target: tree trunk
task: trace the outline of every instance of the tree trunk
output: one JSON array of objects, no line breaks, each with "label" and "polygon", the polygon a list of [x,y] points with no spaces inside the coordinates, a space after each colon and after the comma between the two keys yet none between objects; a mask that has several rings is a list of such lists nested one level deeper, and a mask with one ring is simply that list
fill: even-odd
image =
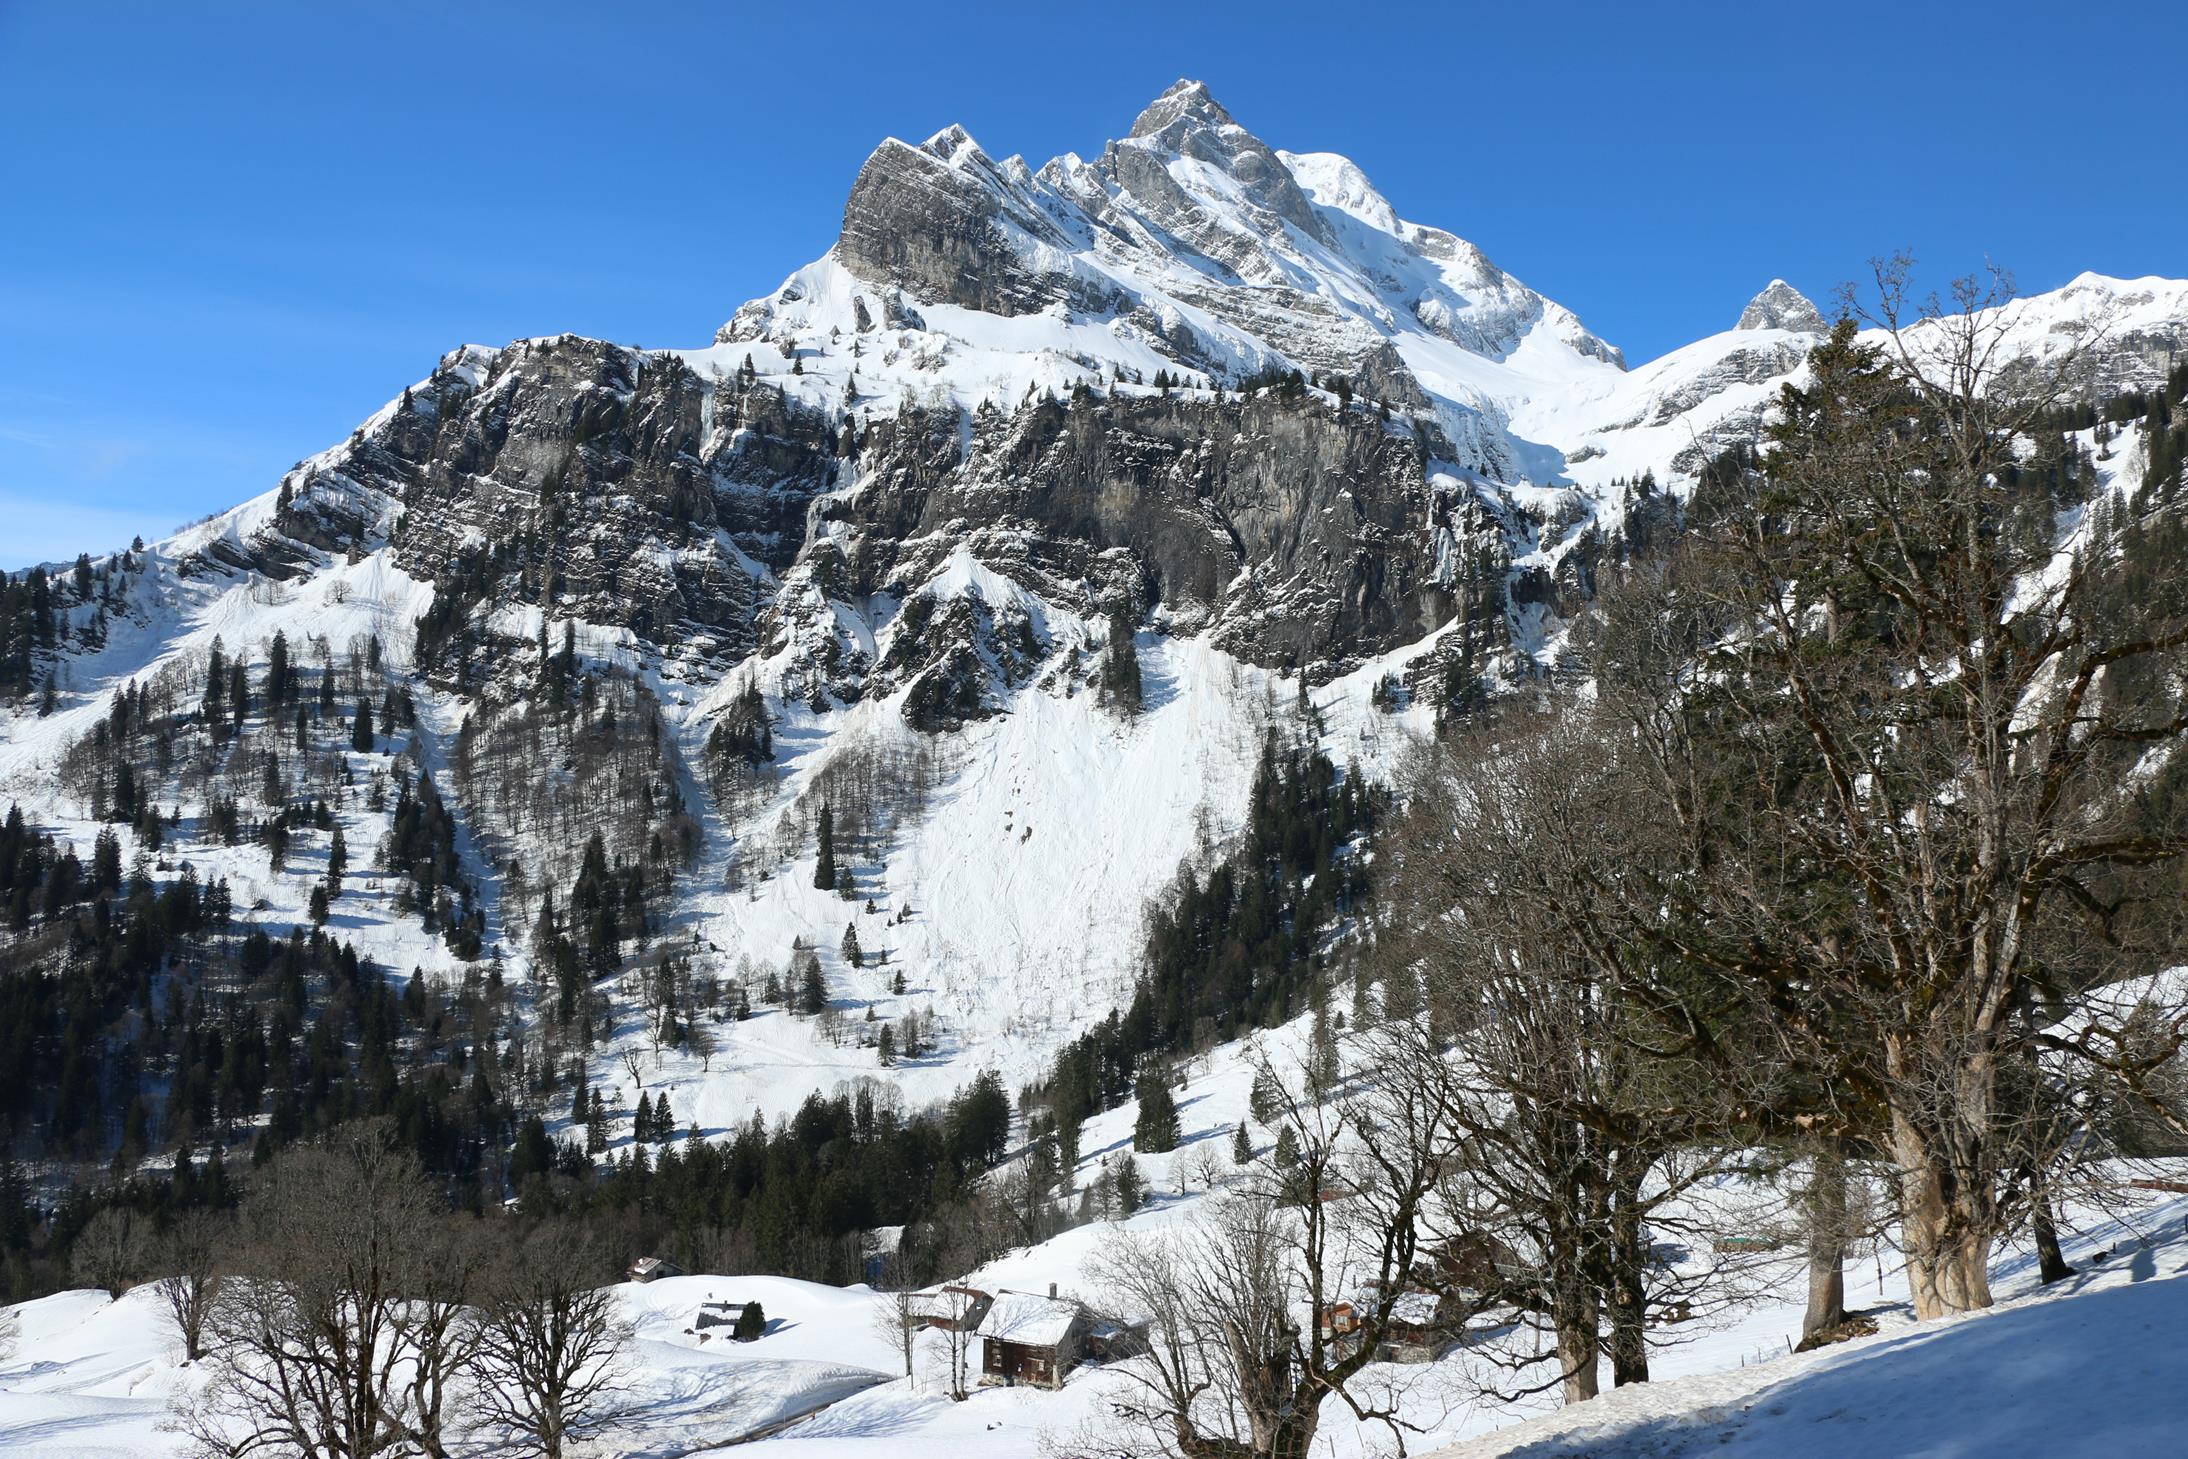
[{"label": "tree trunk", "polygon": [[2077,1274],[2075,1269],[2066,1261],[2060,1246],[2047,1186],[2039,1179],[2034,1188],[2032,1225],[2040,1263],[2040,1282],[2047,1285]]},{"label": "tree trunk", "polygon": [[1646,1327],[1646,1272],[1648,1260],[1636,1190],[1615,1189],[1611,1199],[1612,1242],[1611,1269],[1606,1285],[1610,1324],[1610,1348],[1614,1387],[1650,1381]]},{"label": "tree trunk", "polygon": [[1847,1189],[1844,1162],[1836,1152],[1824,1151],[1816,1156],[1806,1198],[1807,1242],[1809,1277],[1807,1306],[1802,1329],[1803,1347],[1844,1324],[1844,1265],[1847,1242]]},{"label": "tree trunk", "polygon": [[1599,1392],[1600,1317],[1598,1300],[1592,1285],[1583,1278],[1569,1277],[1561,1280],[1554,1315],[1557,1337],[1557,1353],[1562,1372],[1564,1399],[1569,1404],[1593,1399]]},{"label": "tree trunk", "polygon": [[1915,1315],[1920,1320],[1992,1306],[1988,1277],[1988,1260],[1992,1239],[1965,1202],[1946,1196],[1947,1179],[1927,1163],[1912,1166],[1902,1160],[1900,1173],[1902,1237]]},{"label": "tree trunk", "polygon": [[1955,1071],[1950,1119],[1963,1145],[1957,1166],[1948,1143],[1952,1136],[1925,1127],[1922,1118],[1923,1081],[1912,1072],[1901,1050],[1894,1049],[1888,1063],[1901,1088],[1894,1092],[1889,1144],[1899,1178],[1901,1235],[1915,1313],[1919,1320],[1992,1306],[1987,1263],[1996,1232],[1990,1190],[1983,1178],[1983,1142],[1996,1137],[1990,1129],[1992,1068],[1987,1057],[1972,1057]]}]

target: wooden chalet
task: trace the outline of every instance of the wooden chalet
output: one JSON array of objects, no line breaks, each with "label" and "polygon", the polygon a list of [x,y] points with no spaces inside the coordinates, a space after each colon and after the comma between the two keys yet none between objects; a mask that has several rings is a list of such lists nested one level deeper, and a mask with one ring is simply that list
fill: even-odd
[{"label": "wooden chalet", "polygon": [[997,1293],[975,1331],[983,1340],[983,1383],[1004,1385],[1031,1384],[1060,1389],[1067,1375],[1079,1365],[1134,1356],[1147,1350],[1147,1322],[1104,1319],[1073,1299],[1057,1297],[1053,1285],[1047,1297],[1006,1291]]},{"label": "wooden chalet", "polygon": [[1423,1287],[1443,1291],[1463,1293],[1485,1302],[1494,1300],[1499,1293],[1534,1285],[1537,1273],[1511,1246],[1494,1236],[1481,1232],[1466,1232],[1437,1243],[1423,1253],[1423,1260],[1416,1263],[1414,1281]]},{"label": "wooden chalet", "polygon": [[[1399,1293],[1394,1300],[1374,1355],[1377,1361],[1401,1363],[1425,1363],[1433,1361],[1462,1336],[1470,1310],[1463,1300],[1415,1288]],[[1365,1328],[1380,1299],[1376,1292],[1370,1291],[1328,1304],[1317,1317],[1322,1337],[1348,1349],[1365,1340]]]},{"label": "wooden chalet", "polygon": [[1092,1315],[1076,1301],[1007,1291],[999,1293],[975,1330],[983,1342],[983,1382],[1014,1386],[1021,1383],[1060,1388],[1069,1372],[1084,1361],[1086,1337],[1093,1324]]},{"label": "wooden chalet", "polygon": [[627,1270],[627,1279],[636,1283],[644,1283],[666,1277],[679,1277],[686,1274],[683,1269],[662,1257],[646,1256],[634,1260]]},{"label": "wooden chalet", "polygon": [[906,1321],[914,1327],[936,1330],[975,1331],[987,1315],[995,1300],[994,1295],[982,1290],[960,1285],[945,1285],[913,1292],[907,1302]]}]

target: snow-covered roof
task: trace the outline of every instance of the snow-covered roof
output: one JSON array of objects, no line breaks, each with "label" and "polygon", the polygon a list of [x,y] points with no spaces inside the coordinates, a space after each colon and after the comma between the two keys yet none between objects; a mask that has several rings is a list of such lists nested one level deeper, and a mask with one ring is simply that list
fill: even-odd
[{"label": "snow-covered roof", "polygon": [[1081,1309],[1076,1302],[1021,1293],[1005,1292],[998,1295],[976,1331],[983,1338],[1037,1347],[1052,1347],[1064,1341],[1081,1316]]},{"label": "snow-covered roof", "polygon": [[[1388,1318],[1392,1322],[1415,1326],[1429,1326],[1437,1320],[1440,1299],[1434,1292],[1410,1290],[1399,1294],[1392,1303]],[[1359,1321],[1374,1310],[1381,1299],[1377,1292],[1371,1289],[1355,1294],[1332,1305],[1329,1310],[1333,1313],[1348,1311],[1355,1322]]]},{"label": "snow-covered roof", "polygon": [[988,1299],[988,1294],[980,1289],[959,1285],[944,1285],[913,1291],[908,1300],[909,1311],[919,1316],[961,1319],[968,1316]]},{"label": "snow-covered roof", "polygon": [[1408,1291],[1399,1295],[1392,1305],[1390,1316],[1391,1321],[1412,1326],[1428,1326],[1436,1321],[1439,1302],[1435,1293],[1422,1291]]}]

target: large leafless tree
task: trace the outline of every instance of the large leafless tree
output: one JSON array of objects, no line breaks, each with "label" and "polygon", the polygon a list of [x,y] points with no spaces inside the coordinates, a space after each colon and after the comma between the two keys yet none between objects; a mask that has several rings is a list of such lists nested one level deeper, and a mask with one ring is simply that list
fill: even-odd
[{"label": "large leafless tree", "polygon": [[1192,1226],[1148,1231],[1119,1228],[1089,1269],[1102,1302],[1123,1320],[1148,1322],[1149,1352],[1120,1366],[1126,1382],[1111,1406],[1116,1425],[1081,1437],[1076,1448],[1087,1455],[1170,1453],[1185,1459],[1303,1459],[1313,1448],[1328,1403],[1401,1439],[1410,1430],[1403,1384],[1370,1381],[1367,1375],[1415,1278],[1423,1246],[1442,1231],[1438,1184],[1451,1143],[1444,1112],[1415,1082],[1366,1071],[1347,1086],[1294,1089],[1267,1067],[1257,1082],[1272,1094],[1272,1114],[1290,1133],[1277,1156],[1208,1199],[1206,1218]]},{"label": "large leafless tree", "polygon": [[615,1264],[604,1246],[577,1228],[555,1222],[532,1230],[490,1268],[480,1286],[478,1329],[471,1364],[470,1409],[496,1436],[497,1448],[561,1459],[569,1442],[593,1434],[619,1418],[616,1386],[628,1376],[618,1361],[631,1336],[615,1292],[601,1282]]},{"label": "large leafless tree", "polygon": [[2004,1082],[2030,1049],[2132,1088],[2180,1047],[2179,1010],[2164,1009],[2154,1038],[2131,1050],[2117,1023],[2074,1017],[2092,989],[2153,968],[2150,951],[2115,936],[2147,870],[2182,853],[2188,833],[2156,795],[2188,723],[2178,684],[2188,633],[2180,583],[2125,601],[2109,541],[2062,551],[2053,504],[2016,489],[2018,463],[2065,387],[2072,353],[2040,378],[1999,381],[2003,292],[1969,282],[1946,308],[1910,303],[1902,266],[1886,265],[1875,298],[1881,345],[1843,326],[1813,355],[1806,383],[1786,391],[1761,464],[1698,495],[1687,545],[1674,562],[1606,595],[1598,726],[1624,768],[1619,815],[1635,829],[1627,855],[1598,865],[1569,914],[1570,929],[1650,1014],[1680,1027],[1687,1052],[1732,1066],[1726,1030],[1769,1026],[1806,1096],[1757,1113],[1792,1116],[1836,1148],[1871,1148],[1890,1162],[1917,1313],[1927,1316],[1989,1304],[1989,1254],[2031,1211],[2031,1122],[2051,1119],[2046,1103],[2010,1100]]},{"label": "large leafless tree", "polygon": [[346,1126],[323,1144],[292,1149],[270,1165],[244,1206],[235,1274],[223,1282],[207,1321],[207,1356],[215,1377],[180,1414],[181,1426],[208,1455],[300,1454],[320,1459],[372,1459],[382,1455],[422,1454],[441,1459],[449,1452],[450,1407],[472,1353],[475,1327],[466,1304],[483,1251],[407,1153],[393,1147],[383,1127]]},{"label": "large leafless tree", "polygon": [[1423,748],[1402,778],[1406,814],[1386,838],[1390,849],[1379,870],[1393,918],[1380,943],[1387,984],[1412,979],[1426,998],[1422,1014],[1386,1018],[1370,1038],[1373,1065],[1412,1085],[1451,1131],[1444,1206],[1476,1253],[1501,1245],[1522,1258],[1529,1269],[1495,1278],[1470,1262],[1468,1297],[1521,1312],[1523,1335],[1541,1328],[1550,1340],[1547,1353],[1523,1341],[1505,1358],[1516,1371],[1504,1393],[1542,1386],[1540,1360],[1549,1356],[1568,1401],[1594,1397],[1606,1355],[1618,1384],[1647,1380],[1651,1307],[1700,1301],[1703,1282],[1653,1261],[1654,1241],[1694,1230],[1682,1204],[1696,1183],[1727,1168],[1731,1102],[1712,1072],[1674,1051],[1668,1031],[1625,997],[1585,943],[1567,935],[1566,910],[1604,859],[1623,853],[1606,781],[1617,773],[1588,729],[1570,715],[1521,718],[1504,733]]}]

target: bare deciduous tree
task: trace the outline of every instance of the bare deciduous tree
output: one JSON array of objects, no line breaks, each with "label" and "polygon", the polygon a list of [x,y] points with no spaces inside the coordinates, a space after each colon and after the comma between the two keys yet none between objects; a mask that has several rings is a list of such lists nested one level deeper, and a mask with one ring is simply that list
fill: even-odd
[{"label": "bare deciduous tree", "polygon": [[899,1286],[877,1293],[873,1310],[872,1325],[875,1335],[899,1350],[906,1378],[914,1378],[915,1356],[919,1326],[916,1317],[915,1291],[908,1287]]},{"label": "bare deciduous tree", "polygon": [[480,1247],[454,1223],[414,1157],[393,1147],[384,1127],[343,1127],[323,1145],[292,1149],[273,1162],[244,1206],[235,1274],[223,1282],[206,1322],[206,1350],[216,1376],[204,1389],[184,1398],[178,1424],[205,1455],[294,1454],[354,1459],[413,1452],[445,1457],[448,1402],[470,1354],[471,1324],[464,1306]]},{"label": "bare deciduous tree", "polygon": [[217,1297],[232,1225],[224,1214],[202,1208],[190,1208],[177,1215],[156,1243],[158,1265],[164,1273],[156,1285],[183,1347],[185,1361],[194,1363],[203,1356],[206,1324]]},{"label": "bare deciduous tree", "polygon": [[[1453,1130],[1445,1192],[1455,1236],[1475,1253],[1441,1283],[1454,1305],[1509,1306],[1548,1329],[1550,1353],[1523,1342],[1506,1359],[1524,1374],[1551,1355],[1568,1402],[1595,1396],[1604,1355],[1618,1384],[1647,1380],[1651,1305],[1697,1297],[1699,1282],[1679,1279],[1651,1260],[1651,1237],[1675,1230],[1681,1197],[1728,1162],[1711,1144],[1727,1124],[1727,1104],[1706,1072],[1664,1050],[1674,1038],[1623,997],[1584,944],[1566,935],[1564,907],[1581,891],[1580,874],[1597,864],[1613,803],[1601,795],[1602,748],[1565,719],[1523,723],[1512,739],[1423,747],[1405,775],[1406,820],[1393,836],[1385,876],[1397,914],[1380,950],[1393,969],[1419,973],[1427,1015],[1386,1020],[1372,1035],[1373,1064],[1413,1086]],[[1525,1257],[1532,1270],[1495,1275],[1481,1253],[1501,1246]],[[1507,1394],[1541,1385],[1527,1378]]]},{"label": "bare deciduous tree", "polygon": [[976,1339],[974,1334],[977,1324],[971,1321],[979,1299],[970,1289],[955,1285],[947,1285],[927,1295],[922,1308],[937,1320],[933,1331],[938,1333],[948,1377],[950,1398],[962,1402],[969,1396],[971,1357]]},{"label": "bare deciduous tree", "polygon": [[1149,1351],[1119,1365],[1127,1381],[1111,1408],[1128,1435],[1084,1435],[1079,1446],[1085,1453],[1167,1453],[1190,1459],[1301,1459],[1314,1445],[1325,1401],[1341,1403],[1359,1422],[1383,1425],[1395,1436],[1408,1430],[1402,1385],[1362,1383],[1414,1281],[1421,1242],[1439,1226],[1433,1209],[1450,1135],[1442,1113],[1414,1082],[1366,1075],[1341,1092],[1293,1094],[1271,1070],[1262,1071],[1272,1114],[1291,1134],[1286,1155],[1208,1200],[1206,1219],[1194,1226],[1114,1233],[1089,1269],[1105,1304],[1123,1320],[1148,1322]]},{"label": "bare deciduous tree", "polygon": [[568,1442],[599,1431],[620,1415],[612,1395],[625,1375],[618,1362],[631,1334],[613,1289],[598,1283],[615,1265],[606,1247],[573,1227],[551,1223],[536,1229],[489,1271],[482,1285],[478,1331],[471,1361],[471,1401],[475,1414],[501,1432],[497,1443],[509,1450],[560,1459]]},{"label": "bare deciduous tree", "polygon": [[142,1270],[143,1242],[134,1216],[126,1207],[108,1206],[95,1213],[80,1231],[70,1251],[71,1273],[76,1279],[118,1298],[130,1289]]}]

